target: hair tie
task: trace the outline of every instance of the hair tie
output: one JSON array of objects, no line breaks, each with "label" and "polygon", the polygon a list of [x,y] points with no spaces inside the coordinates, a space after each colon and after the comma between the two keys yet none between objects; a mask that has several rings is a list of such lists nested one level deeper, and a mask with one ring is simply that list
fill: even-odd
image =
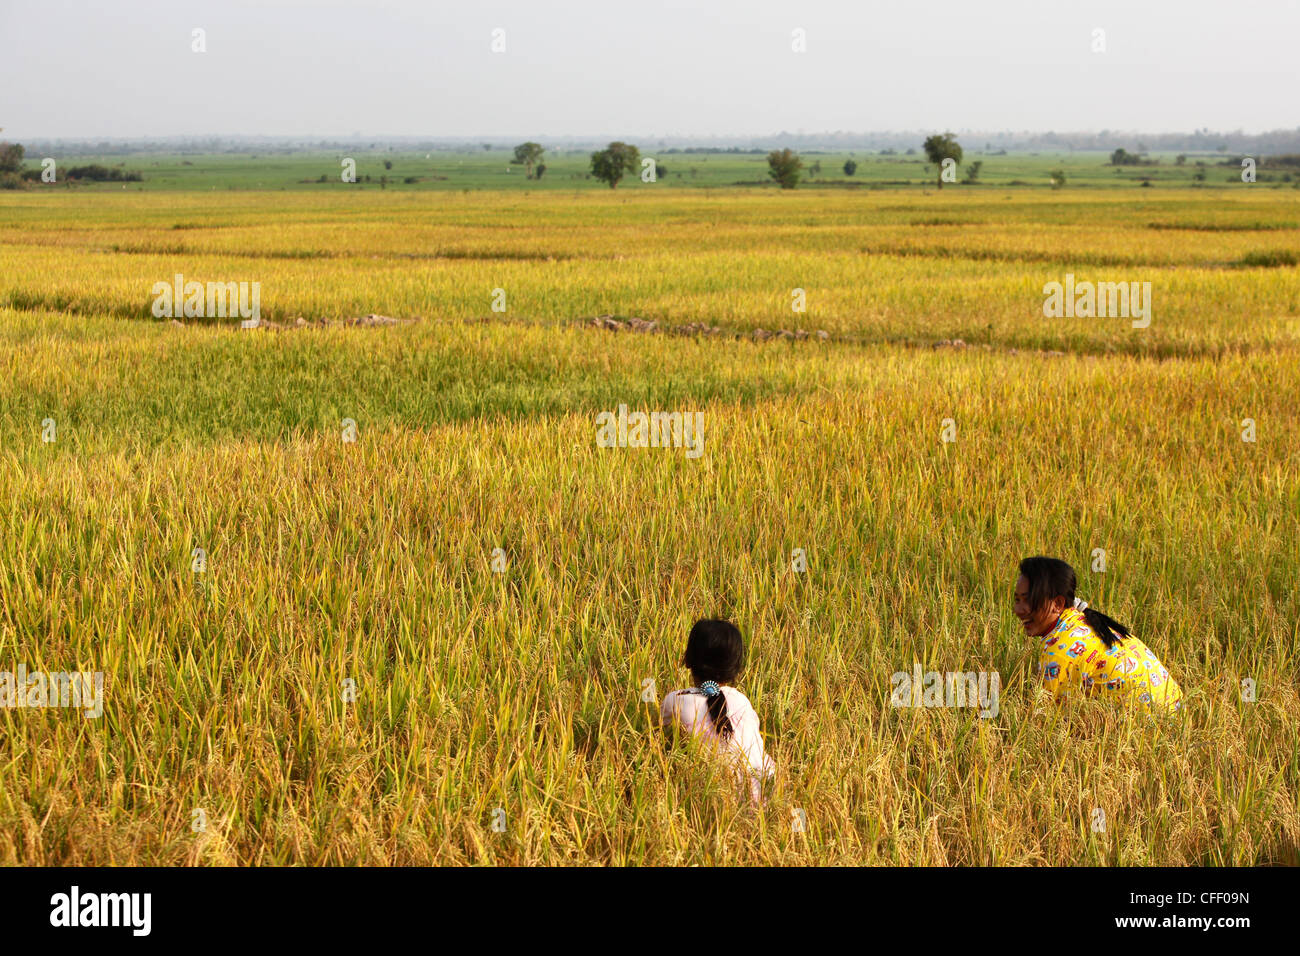
[{"label": "hair tie", "polygon": [[707,697],[712,697],[717,695],[721,692],[719,686],[715,681],[707,680],[700,685],[701,692]]},{"label": "hair tie", "polygon": [[1082,611],[1086,610],[1088,606],[1087,602],[1085,602],[1076,597],[1074,600],[1074,606],[1077,610]]}]

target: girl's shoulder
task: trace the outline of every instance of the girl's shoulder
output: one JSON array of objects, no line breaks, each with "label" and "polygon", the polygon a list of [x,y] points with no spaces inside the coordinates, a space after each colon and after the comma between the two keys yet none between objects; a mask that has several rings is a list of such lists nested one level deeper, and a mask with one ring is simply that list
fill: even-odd
[{"label": "girl's shoulder", "polygon": [[727,696],[729,706],[733,701],[747,706],[752,706],[748,697],[741,691],[737,688],[727,685],[721,688],[722,692]]},{"label": "girl's shoulder", "polygon": [[696,687],[691,687],[687,688],[680,688],[669,691],[665,696],[664,701],[672,700],[676,702],[688,702],[692,703],[699,702],[707,702],[707,699],[702,690]]},{"label": "girl's shoulder", "polygon": [[669,691],[663,698],[661,706],[662,710],[666,712],[673,710],[693,710],[697,708],[707,707],[707,699],[698,688],[682,688]]},{"label": "girl's shoulder", "polygon": [[1113,649],[1116,655],[1121,653],[1128,656],[1140,658],[1147,658],[1158,663],[1158,658],[1148,645],[1131,634],[1119,637]]},{"label": "girl's shoulder", "polygon": [[727,701],[729,715],[736,719],[751,714],[756,715],[755,709],[747,696],[739,690],[730,686],[722,688]]},{"label": "girl's shoulder", "polygon": [[[729,685],[721,685],[720,689],[730,704],[733,700],[750,706],[749,698],[736,687]],[[676,699],[682,697],[694,697],[705,699],[703,691],[697,687],[673,689],[665,696],[665,700],[671,698]]]},{"label": "girl's shoulder", "polygon": [[1057,647],[1073,649],[1077,655],[1079,644],[1090,645],[1100,641],[1100,638],[1079,612],[1072,609],[1062,614],[1055,628],[1046,635],[1043,643],[1044,651],[1050,651]]},{"label": "girl's shoulder", "polygon": [[[662,708],[665,712],[672,710],[691,710],[707,707],[707,698],[699,688],[692,687],[672,690],[663,699]],[[723,685],[720,689],[727,703],[728,711],[733,714],[753,709],[752,703],[743,692],[729,685]]]}]

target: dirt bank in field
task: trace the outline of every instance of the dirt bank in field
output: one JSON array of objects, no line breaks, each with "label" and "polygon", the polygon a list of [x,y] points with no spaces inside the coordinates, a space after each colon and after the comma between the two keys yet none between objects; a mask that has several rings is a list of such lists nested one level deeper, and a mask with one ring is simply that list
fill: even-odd
[{"label": "dirt bank in field", "polygon": [[582,326],[598,328],[614,332],[627,331],[637,333],[660,333],[680,335],[721,335],[730,334],[734,337],[763,341],[774,339],[804,340],[811,337],[821,340],[830,340],[830,334],[824,330],[808,331],[803,329],[770,331],[760,328],[748,333],[738,332],[726,333],[720,328],[701,323],[691,323],[679,326],[663,325],[656,320],[610,315],[603,315],[579,321]]}]

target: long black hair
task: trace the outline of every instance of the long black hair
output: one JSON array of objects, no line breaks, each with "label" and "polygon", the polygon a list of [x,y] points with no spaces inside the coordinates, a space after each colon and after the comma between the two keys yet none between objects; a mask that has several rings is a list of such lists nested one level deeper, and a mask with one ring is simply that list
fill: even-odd
[{"label": "long black hair", "polygon": [[[1077,577],[1073,568],[1066,562],[1055,558],[1038,556],[1022,559],[1018,570],[1028,581],[1028,602],[1032,610],[1036,612],[1047,602],[1056,597],[1064,597],[1067,607],[1074,603]],[[1103,613],[1091,607],[1086,607],[1083,612],[1083,616],[1088,625],[1102,640],[1108,649],[1130,633],[1129,629]]]},{"label": "long black hair", "polygon": [[[738,628],[728,621],[719,619],[701,619],[694,624],[689,635],[683,663],[691,672],[698,687],[708,680],[720,685],[733,682],[744,667],[746,654],[743,638]],[[727,711],[726,698],[722,692],[706,697],[708,712],[715,730],[724,739],[732,736],[732,726]]]}]

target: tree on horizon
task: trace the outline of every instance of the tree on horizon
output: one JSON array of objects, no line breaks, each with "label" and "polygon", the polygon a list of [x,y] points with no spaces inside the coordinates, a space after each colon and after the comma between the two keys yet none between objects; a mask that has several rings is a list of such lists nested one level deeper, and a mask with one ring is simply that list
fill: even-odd
[{"label": "tree on horizon", "polygon": [[943,162],[947,159],[953,160],[955,164],[961,165],[963,152],[954,135],[950,133],[932,135],[924,141],[923,147],[928,159],[939,167],[937,180],[939,190],[943,188]]},{"label": "tree on horizon", "polygon": [[626,173],[635,171],[640,161],[639,151],[637,147],[616,141],[610,143],[605,150],[598,151],[591,153],[591,172],[597,179],[608,183],[613,190]]}]

